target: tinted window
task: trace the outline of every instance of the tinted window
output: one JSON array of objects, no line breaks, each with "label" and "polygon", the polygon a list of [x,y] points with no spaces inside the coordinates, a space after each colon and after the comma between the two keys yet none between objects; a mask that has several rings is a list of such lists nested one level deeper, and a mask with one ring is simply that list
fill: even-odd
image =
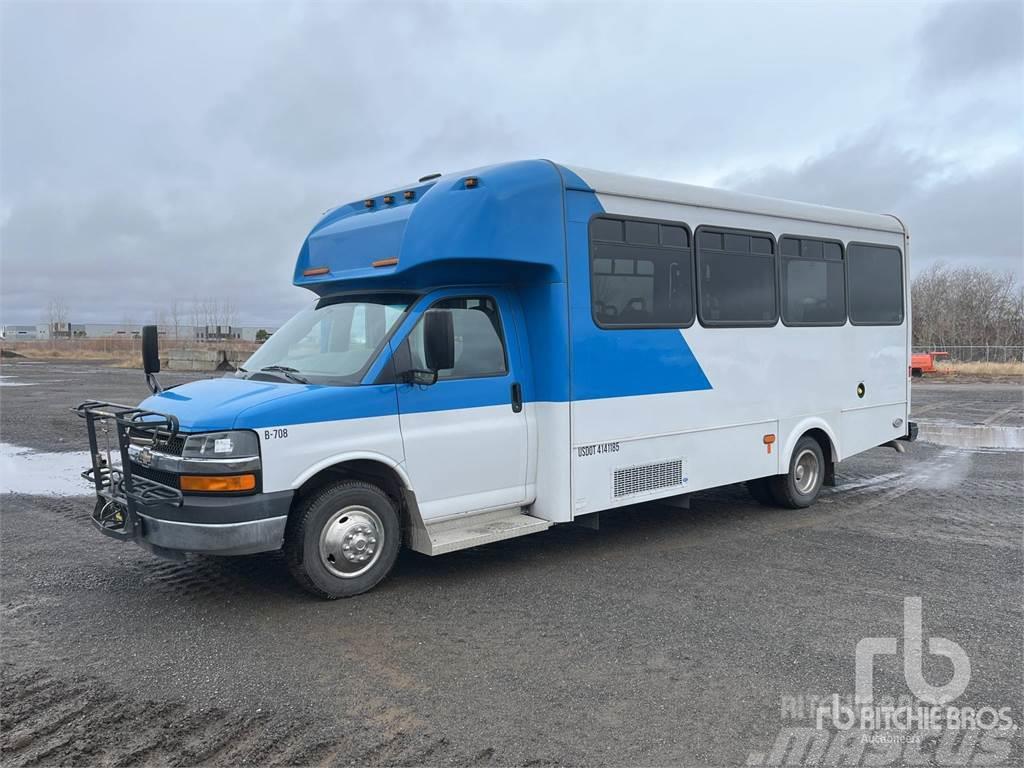
[{"label": "tinted window", "polygon": [[782,258],[782,318],[785,323],[793,325],[841,325],[846,319],[845,279],[841,245],[808,238],[784,237],[780,243]]},{"label": "tinted window", "polygon": [[901,254],[898,248],[872,245],[850,244],[847,249],[849,302],[849,315],[851,322],[865,324],[900,324],[903,320],[903,291]]},{"label": "tinted window", "polygon": [[[684,226],[645,221],[596,218],[591,223],[591,296],[593,317],[599,326],[606,327],[657,326],[685,327],[693,322],[692,254],[689,231]],[[617,232],[619,242],[604,242]]]},{"label": "tinted window", "polygon": [[697,287],[700,319],[706,325],[772,325],[777,321],[776,274],[772,240],[766,236],[740,232],[720,232],[702,229],[698,237],[698,282]]},{"label": "tinted window", "polygon": [[[432,305],[429,311],[443,309],[452,312],[455,340],[455,368],[438,370],[438,379],[473,377],[503,374],[507,372],[506,357],[500,321],[495,300],[487,297],[461,297],[442,300]],[[413,368],[425,369],[423,335],[424,324],[422,317],[408,336],[409,351]]]}]

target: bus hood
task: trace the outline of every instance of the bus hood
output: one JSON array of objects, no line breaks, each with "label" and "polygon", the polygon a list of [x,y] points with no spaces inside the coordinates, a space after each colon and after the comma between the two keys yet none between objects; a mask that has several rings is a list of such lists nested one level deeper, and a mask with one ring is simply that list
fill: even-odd
[{"label": "bus hood", "polygon": [[190,382],[152,396],[140,403],[141,408],[175,416],[183,432],[213,431],[243,428],[252,429],[393,414],[397,412],[397,399],[394,385],[344,386],[303,385],[286,382],[269,382],[227,377]]}]

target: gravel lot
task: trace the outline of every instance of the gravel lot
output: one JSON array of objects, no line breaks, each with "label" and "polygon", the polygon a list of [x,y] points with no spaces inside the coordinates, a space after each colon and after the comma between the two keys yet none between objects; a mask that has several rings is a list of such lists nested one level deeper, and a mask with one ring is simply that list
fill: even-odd
[{"label": "gravel lot", "polygon": [[[89,524],[90,498],[7,494],[2,499],[2,748],[4,765],[60,764],[535,765],[744,765],[752,753],[768,753],[782,729],[794,725],[784,710],[794,698],[853,692],[855,644],[864,637],[901,636],[904,596],[923,597],[924,637],[943,636],[960,644],[971,658],[971,683],[956,705],[1007,707],[1022,724],[1024,453],[918,442],[905,455],[878,448],[839,465],[839,487],[825,490],[817,506],[798,512],[760,508],[738,486],[696,495],[689,512],[651,503],[602,518],[600,531],[575,526],[436,558],[405,552],[389,580],[360,598],[328,603],[312,599],[292,584],[280,556],[165,561],[97,534]],[[140,373],[85,364],[5,362],[0,400],[2,442],[52,453],[86,449],[84,426],[66,408],[91,397],[132,403],[147,394]],[[1022,427],[1022,388],[1016,383],[948,383],[915,383],[915,411],[924,420]],[[874,690],[898,697],[907,691],[900,660],[878,658]],[[950,662],[925,653],[924,672],[936,686],[950,678]],[[1021,764],[1021,738],[1016,735],[998,764]],[[912,762],[899,751],[889,765]],[[163,375],[165,384],[192,377]]]}]

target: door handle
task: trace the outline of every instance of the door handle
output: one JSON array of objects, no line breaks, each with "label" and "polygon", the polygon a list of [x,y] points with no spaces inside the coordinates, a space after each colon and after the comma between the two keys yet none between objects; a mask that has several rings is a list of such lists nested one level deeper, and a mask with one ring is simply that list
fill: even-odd
[{"label": "door handle", "polygon": [[517,382],[511,384],[511,400],[512,408],[515,413],[521,412],[523,407],[522,386]]}]

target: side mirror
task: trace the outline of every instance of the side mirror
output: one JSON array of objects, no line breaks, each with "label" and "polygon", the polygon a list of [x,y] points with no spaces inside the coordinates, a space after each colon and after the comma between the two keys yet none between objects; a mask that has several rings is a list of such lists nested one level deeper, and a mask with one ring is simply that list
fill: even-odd
[{"label": "side mirror", "polygon": [[158,337],[158,328],[154,325],[147,325],[142,327],[142,358],[144,371],[147,375],[160,372],[160,367]]},{"label": "side mirror", "polygon": [[151,391],[155,394],[159,393],[162,389],[154,374],[160,371],[158,336],[158,328],[154,325],[142,326],[142,361],[147,383]]},{"label": "side mirror", "polygon": [[427,311],[423,319],[424,325],[424,361],[428,369],[434,372],[455,368],[455,344],[453,315],[450,310],[436,309]]}]

